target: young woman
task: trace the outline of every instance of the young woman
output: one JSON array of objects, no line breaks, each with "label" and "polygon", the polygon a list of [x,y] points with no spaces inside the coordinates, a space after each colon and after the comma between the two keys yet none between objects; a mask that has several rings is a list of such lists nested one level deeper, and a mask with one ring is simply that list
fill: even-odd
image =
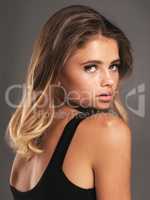
[{"label": "young woman", "polygon": [[8,127],[10,145],[16,153],[11,172],[9,185],[15,200],[31,200],[51,199],[56,200],[60,199],[69,200],[80,199],[91,200],[95,199],[100,200],[131,200],[131,132],[128,123],[128,117],[125,109],[121,102],[119,95],[120,83],[132,72],[132,49],[129,41],[123,32],[116,26],[109,21],[97,11],[87,6],[81,5],[72,5],[59,10],[51,16],[42,29],[34,46],[33,53],[28,70],[25,84],[26,94],[10,120]]}]

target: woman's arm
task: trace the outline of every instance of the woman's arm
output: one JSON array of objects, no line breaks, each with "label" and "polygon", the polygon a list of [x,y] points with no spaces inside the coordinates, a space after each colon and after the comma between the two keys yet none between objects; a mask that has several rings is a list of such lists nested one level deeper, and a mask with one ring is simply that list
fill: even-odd
[{"label": "woman's arm", "polygon": [[115,117],[111,120],[109,120],[104,123],[99,123],[99,128],[96,128],[93,135],[94,139],[93,153],[94,151],[93,160],[93,169],[95,177],[95,184],[97,196],[97,200],[131,200],[131,143],[131,132],[128,126],[118,117]]}]

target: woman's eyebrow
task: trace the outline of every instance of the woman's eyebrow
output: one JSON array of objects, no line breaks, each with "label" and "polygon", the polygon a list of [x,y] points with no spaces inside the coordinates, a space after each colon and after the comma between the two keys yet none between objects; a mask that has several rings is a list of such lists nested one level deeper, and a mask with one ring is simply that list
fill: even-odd
[{"label": "woman's eyebrow", "polygon": [[[92,63],[103,64],[103,61],[99,60],[89,60],[80,64],[82,65]],[[120,62],[120,59],[116,59],[112,61],[111,64],[118,62]]]}]

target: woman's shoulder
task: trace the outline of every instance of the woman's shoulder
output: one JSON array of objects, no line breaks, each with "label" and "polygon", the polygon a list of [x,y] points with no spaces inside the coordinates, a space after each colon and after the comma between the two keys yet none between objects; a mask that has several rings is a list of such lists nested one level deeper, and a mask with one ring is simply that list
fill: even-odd
[{"label": "woman's shoulder", "polygon": [[122,127],[126,128],[128,127],[127,123],[118,115],[110,112],[107,113],[103,112],[102,113],[98,113],[94,115],[92,115],[88,117],[84,120],[83,119],[82,128],[88,132],[89,131],[93,131],[91,132],[95,131],[95,133],[99,132],[101,130],[102,132],[102,130],[107,128],[108,130],[108,128],[112,129],[116,129],[120,127],[120,128]]},{"label": "woman's shoulder", "polygon": [[[124,121],[124,120],[117,115],[107,114],[103,114],[93,118],[91,117],[84,121],[84,130],[87,136],[86,139],[86,144],[90,150],[90,153],[88,154],[90,162],[90,165],[93,170],[95,178],[95,186],[97,194],[101,196],[101,195],[110,198],[109,193],[114,194],[115,197],[117,195],[121,197],[122,193],[128,196],[129,192],[130,181],[131,161],[131,132],[129,127]],[[115,187],[111,182],[115,182],[120,184],[120,190],[118,193],[117,186]],[[128,186],[125,189],[124,185]]]},{"label": "woman's shoulder", "polygon": [[[127,144],[131,139],[131,132],[130,128],[126,122],[118,115],[115,115],[111,113],[101,113],[89,117],[84,120],[83,119],[83,123],[81,123],[81,127],[80,131],[81,131],[84,137],[85,142],[89,144],[92,152],[96,153],[95,150],[96,149],[100,151],[104,149],[102,149],[104,145],[104,144],[120,145],[127,141]],[[119,144],[116,143],[118,142]]]}]

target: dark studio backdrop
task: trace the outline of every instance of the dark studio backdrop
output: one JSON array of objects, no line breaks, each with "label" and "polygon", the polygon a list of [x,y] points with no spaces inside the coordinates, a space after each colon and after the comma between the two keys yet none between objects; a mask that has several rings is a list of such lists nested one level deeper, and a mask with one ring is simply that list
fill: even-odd
[{"label": "dark studio backdrop", "polygon": [[[150,191],[149,187],[150,183],[150,120],[150,108],[149,104],[150,100],[150,88],[149,84],[150,66],[150,21],[150,2],[147,0],[139,1],[141,0],[118,0],[114,1],[108,0],[60,0],[53,1],[49,0],[9,0],[1,1],[0,2],[0,56],[1,54],[0,65],[0,112],[1,116],[0,129],[0,177],[0,200],[13,200],[9,189],[8,184],[11,166],[14,155],[7,145],[4,139],[5,131],[10,115],[14,110],[7,102],[7,93],[10,88],[12,91],[10,97],[13,102],[17,101],[18,95],[20,92],[19,85],[23,84],[25,72],[30,58],[33,43],[40,29],[51,14],[53,14],[56,10],[71,4],[81,4],[88,5],[96,9],[122,29],[126,34],[131,42],[134,52],[134,70],[131,78],[126,81],[121,92],[122,100],[123,100],[129,114],[130,126],[132,130],[132,180],[132,190],[133,200],[149,200],[150,195]],[[10,87],[16,85],[17,90]]]}]

